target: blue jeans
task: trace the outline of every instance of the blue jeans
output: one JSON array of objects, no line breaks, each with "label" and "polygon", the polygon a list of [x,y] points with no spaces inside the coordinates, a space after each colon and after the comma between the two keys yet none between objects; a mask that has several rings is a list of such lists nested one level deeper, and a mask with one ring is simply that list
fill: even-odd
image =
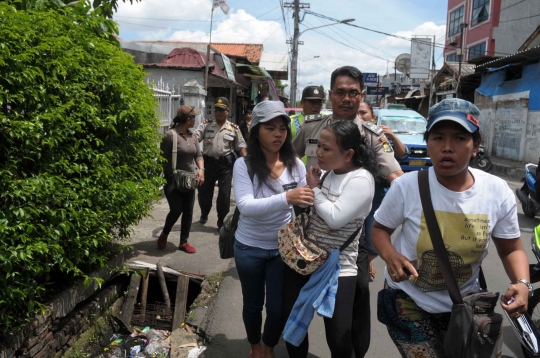
[{"label": "blue jeans", "polygon": [[364,222],[365,247],[369,255],[378,256],[378,254],[374,247],[372,243],[371,236],[371,230],[375,221],[374,216],[375,212],[380,206],[388,190],[389,189],[378,184],[376,184],[375,187],[374,197],[372,203],[372,208],[370,213]]},{"label": "blue jeans", "polygon": [[261,341],[262,311],[266,293],[266,319],[262,339],[266,346],[273,347],[278,343],[286,322],[283,315],[284,264],[277,249],[272,251],[245,245],[235,239],[234,252],[236,265],[242,289],[243,299],[243,319],[249,344],[257,344]]}]

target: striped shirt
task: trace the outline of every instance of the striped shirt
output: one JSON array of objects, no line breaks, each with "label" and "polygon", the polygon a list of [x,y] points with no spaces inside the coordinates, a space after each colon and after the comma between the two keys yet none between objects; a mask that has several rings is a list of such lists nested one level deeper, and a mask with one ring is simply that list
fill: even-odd
[{"label": "striped shirt", "polygon": [[[374,178],[366,169],[358,169],[345,174],[335,174],[332,170],[325,179],[321,189],[314,188],[315,198],[313,209],[310,215],[310,223],[307,233],[322,246],[331,249],[339,248],[363,223],[365,219],[369,214],[374,193]],[[347,276],[355,276],[357,272],[356,259],[357,261],[360,232],[353,241],[340,255],[340,262],[341,268],[340,277]]]}]

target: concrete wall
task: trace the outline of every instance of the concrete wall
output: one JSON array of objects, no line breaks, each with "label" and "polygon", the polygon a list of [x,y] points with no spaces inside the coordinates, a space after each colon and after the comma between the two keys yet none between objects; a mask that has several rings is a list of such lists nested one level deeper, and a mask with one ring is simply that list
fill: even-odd
[{"label": "concrete wall", "polygon": [[[540,17],[535,17],[525,18],[530,16],[540,14],[540,1],[536,0],[502,0],[501,9],[505,9],[500,14],[500,19],[499,26],[493,29],[493,37],[496,43],[496,50],[499,54],[496,56],[505,56],[502,54],[512,54],[516,52],[520,46],[524,43],[540,24]],[[521,19],[517,21],[509,21],[509,20]]]},{"label": "concrete wall", "polygon": [[504,158],[536,163],[540,154],[540,111],[529,111],[529,100],[525,99],[506,101],[500,101],[494,102],[492,98],[483,95],[477,92],[475,98],[475,103],[481,111],[481,135],[488,155]]}]

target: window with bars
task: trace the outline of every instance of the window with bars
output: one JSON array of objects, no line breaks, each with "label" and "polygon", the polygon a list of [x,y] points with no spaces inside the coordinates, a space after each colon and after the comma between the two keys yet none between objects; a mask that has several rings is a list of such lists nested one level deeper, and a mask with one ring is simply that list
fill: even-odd
[{"label": "window with bars", "polygon": [[460,32],[460,24],[463,23],[464,13],[464,6],[461,7],[450,14],[449,22],[448,27],[448,37],[454,36]]},{"label": "window with bars", "polygon": [[473,0],[473,7],[472,12],[471,25],[473,26],[477,24],[488,20],[489,16],[489,12],[490,0]]},{"label": "window with bars", "polygon": [[459,61],[459,57],[457,53],[452,53],[454,54],[448,55],[446,57],[446,61],[449,62],[457,62]]},{"label": "window with bars", "polygon": [[468,59],[469,61],[474,58],[480,56],[485,55],[486,51],[486,44],[485,42],[481,44],[479,44],[477,45],[469,48],[468,53]]}]

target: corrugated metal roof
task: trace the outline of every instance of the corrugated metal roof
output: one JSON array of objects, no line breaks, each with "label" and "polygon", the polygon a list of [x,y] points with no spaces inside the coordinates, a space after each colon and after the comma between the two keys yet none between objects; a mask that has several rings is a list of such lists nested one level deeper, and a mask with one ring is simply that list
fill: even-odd
[{"label": "corrugated metal roof", "polygon": [[[461,67],[461,75],[463,76],[467,76],[475,73],[475,70],[476,66],[474,65],[462,62]],[[457,74],[458,74],[459,70],[459,63],[457,62],[445,62],[445,64]]]}]

